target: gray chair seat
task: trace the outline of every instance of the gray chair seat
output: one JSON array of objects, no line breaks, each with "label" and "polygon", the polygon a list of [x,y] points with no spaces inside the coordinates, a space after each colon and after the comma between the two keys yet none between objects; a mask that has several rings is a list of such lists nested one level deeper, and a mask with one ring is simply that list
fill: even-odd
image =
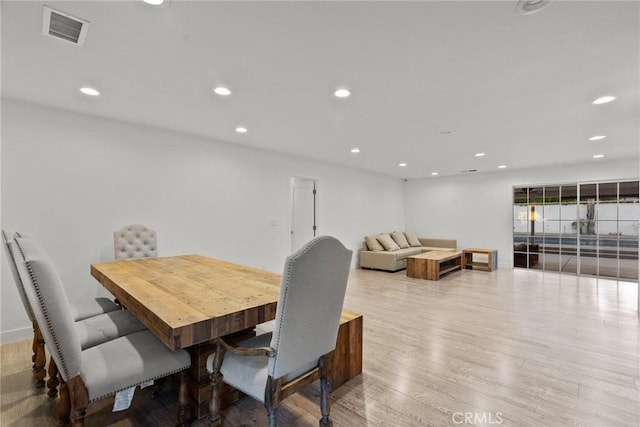
[{"label": "gray chair seat", "polygon": [[[224,378],[224,382],[242,391],[262,403],[265,404],[265,389],[268,377],[269,356],[263,354],[256,356],[244,356],[231,352],[227,352],[224,357],[224,362],[220,368],[220,372]],[[239,342],[237,345],[241,348],[269,347],[272,339],[272,333],[270,332]],[[317,363],[315,360],[298,369],[298,370],[282,376],[283,381],[286,382],[315,367]],[[211,371],[211,366],[207,367]]]},{"label": "gray chair seat", "polygon": [[172,351],[159,341],[151,332],[147,330],[124,336],[85,350],[81,352],[80,374],[87,389],[90,402],[112,395],[118,391],[185,370],[190,367],[190,357],[187,351]]},{"label": "gray chair seat", "polygon": [[112,312],[88,318],[75,323],[82,350],[86,349],[126,335],[145,330],[147,329],[139,320],[128,311],[122,310]]},{"label": "gray chair seat", "polygon": [[79,321],[102,314],[121,310],[121,308],[108,298],[102,297],[97,297],[99,298],[85,300],[71,303],[71,309],[74,320]]},{"label": "gray chair seat", "polygon": [[[264,404],[266,382],[268,377],[268,367],[269,359],[266,355],[250,356],[242,356],[229,352],[225,354],[224,363],[220,370],[225,382],[235,388],[241,387],[243,392],[249,395],[260,402]],[[269,347],[272,336],[268,333],[240,342],[238,345],[245,348],[260,347]]]},{"label": "gray chair seat", "polygon": [[275,320],[271,320],[260,324],[255,327],[255,329],[256,335],[260,335],[264,334],[273,333],[273,332],[275,328]]}]

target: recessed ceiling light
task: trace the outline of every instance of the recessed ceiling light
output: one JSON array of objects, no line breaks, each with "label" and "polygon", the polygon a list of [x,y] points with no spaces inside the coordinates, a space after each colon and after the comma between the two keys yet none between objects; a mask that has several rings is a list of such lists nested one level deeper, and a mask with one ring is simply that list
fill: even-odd
[{"label": "recessed ceiling light", "polygon": [[499,165],[498,168],[502,169],[507,168],[507,165]]},{"label": "recessed ceiling light", "polygon": [[399,165],[397,166],[402,167],[406,167],[407,165],[407,163],[399,163]]},{"label": "recessed ceiling light", "polygon": [[360,153],[360,149],[356,147],[355,147],[351,149],[350,152],[355,154]]},{"label": "recessed ceiling light", "polygon": [[605,156],[602,154],[595,154],[597,155],[593,155],[594,160],[595,159],[602,158]]},{"label": "recessed ceiling light", "polygon": [[237,126],[239,127],[236,127],[235,131],[239,133],[245,133],[249,130],[247,128],[242,126]]},{"label": "recessed ceiling light", "polygon": [[229,89],[225,87],[221,86],[218,86],[213,89],[214,94],[215,93],[221,96],[228,96],[232,94],[232,91]]},{"label": "recessed ceiling light", "polygon": [[164,0],[144,0],[142,1],[150,5],[157,6],[162,5],[164,2]]},{"label": "recessed ceiling light", "polygon": [[80,90],[83,94],[91,96],[99,96],[100,94],[100,92],[94,88],[88,87],[84,87],[80,88]]},{"label": "recessed ceiling light", "polygon": [[601,140],[606,138],[606,136],[602,135],[597,135],[599,136],[594,136],[587,139],[590,141],[596,141]]},{"label": "recessed ceiling light", "polygon": [[335,96],[339,98],[344,98],[349,97],[351,93],[350,92],[348,89],[344,88],[340,88],[336,90],[335,89],[334,96]]},{"label": "recessed ceiling light", "polygon": [[516,9],[519,13],[523,15],[527,15],[535,13],[543,9],[549,4],[550,0],[519,0],[516,5]]},{"label": "recessed ceiling light", "polygon": [[476,152],[475,157],[482,157],[486,155],[486,153],[485,153],[479,152],[481,153],[477,153]]},{"label": "recessed ceiling light", "polygon": [[595,105],[596,105],[608,103],[616,99],[616,97],[614,96],[604,96],[599,98],[598,98],[591,103]]},{"label": "recessed ceiling light", "polygon": [[438,175],[438,172],[432,172],[431,175],[436,176]]}]

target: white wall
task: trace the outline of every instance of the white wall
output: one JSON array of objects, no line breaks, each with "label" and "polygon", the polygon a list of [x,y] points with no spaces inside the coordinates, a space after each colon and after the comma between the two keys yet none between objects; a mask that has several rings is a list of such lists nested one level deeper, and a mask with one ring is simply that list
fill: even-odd
[{"label": "white wall", "polygon": [[[71,300],[96,296],[103,292],[89,274],[89,263],[113,259],[112,232],[127,224],[142,223],[158,231],[160,255],[198,253],[273,271],[280,272],[289,248],[289,181],[291,174],[318,179],[318,233],[334,235],[354,251],[354,262],[363,236],[384,230],[404,229],[404,202],[402,180],[335,165],[277,154],[168,131],[64,112],[9,100],[2,100],[2,228],[30,232],[41,242],[57,266]],[[2,266],[0,336],[4,341],[28,336],[28,322],[3,255]]]},{"label": "white wall", "polygon": [[498,249],[499,267],[512,267],[512,218],[513,186],[533,184],[547,184],[624,179],[638,179],[640,172],[637,158],[617,162],[594,161],[587,164],[549,167],[532,169],[502,170],[490,173],[419,179],[405,182],[406,227],[421,236],[448,238],[457,238],[459,248],[470,247],[493,248]]}]

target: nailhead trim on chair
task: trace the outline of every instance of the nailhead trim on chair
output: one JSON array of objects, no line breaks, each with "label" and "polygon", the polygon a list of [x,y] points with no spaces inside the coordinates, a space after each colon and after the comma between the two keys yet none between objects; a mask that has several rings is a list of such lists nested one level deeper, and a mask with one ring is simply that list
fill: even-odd
[{"label": "nailhead trim on chair", "polygon": [[51,335],[56,347],[56,349],[62,363],[62,367],[58,366],[59,369],[62,368],[67,378],[71,378],[78,373],[71,374],[64,358],[58,338],[51,324],[50,318],[42,297],[40,289],[32,269],[31,264],[26,258],[24,251],[19,242],[15,240],[16,245],[22,256],[30,276],[41,308],[47,324],[47,328]]},{"label": "nailhead trim on chair", "polygon": [[102,395],[103,396],[96,397],[90,400],[89,403],[111,396],[115,395],[117,392],[128,389],[132,387],[136,387],[147,382],[166,377],[182,371],[190,367],[190,365],[186,365],[186,366],[164,374],[153,377],[147,379],[120,389],[110,393]]},{"label": "nailhead trim on chair", "polygon": [[[289,257],[289,260],[287,268],[286,278],[288,281],[291,276],[293,261],[301,257],[319,242],[328,239],[333,239],[329,236],[321,236],[316,238],[315,238]],[[277,350],[279,348],[281,333],[281,326],[285,317],[286,313],[286,303],[288,295],[289,288],[289,284],[287,284],[283,298],[283,310],[281,318],[282,321],[278,323],[278,338],[275,344],[274,349],[274,369],[277,362],[278,353]]]},{"label": "nailhead trim on chair", "polygon": [[[18,281],[17,285],[20,287],[19,292],[21,292],[27,314],[31,323],[36,321],[35,315],[31,306],[25,293],[24,286],[20,277],[17,271],[17,263],[9,246],[9,240],[7,240],[7,236],[3,229],[2,233],[5,244],[6,250],[13,265],[10,265],[10,268],[15,268],[15,277]],[[15,232],[15,235],[22,237],[21,233]],[[13,237],[8,238],[15,241]]]}]

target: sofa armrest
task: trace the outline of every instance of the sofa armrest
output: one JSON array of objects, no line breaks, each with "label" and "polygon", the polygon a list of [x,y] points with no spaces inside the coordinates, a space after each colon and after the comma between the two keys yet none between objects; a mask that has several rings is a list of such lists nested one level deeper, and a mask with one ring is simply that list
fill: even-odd
[{"label": "sofa armrest", "polygon": [[457,251],[457,240],[453,239],[447,239],[425,238],[417,238],[421,243],[423,247],[428,247],[449,248]]}]

